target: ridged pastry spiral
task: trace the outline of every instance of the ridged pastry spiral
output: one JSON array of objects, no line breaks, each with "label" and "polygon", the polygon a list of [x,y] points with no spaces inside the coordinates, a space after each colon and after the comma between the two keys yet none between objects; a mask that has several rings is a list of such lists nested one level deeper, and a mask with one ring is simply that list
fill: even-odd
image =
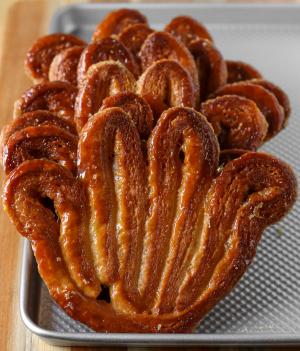
[{"label": "ridged pastry spiral", "polygon": [[[249,152],[226,164],[221,173],[217,174],[219,151],[217,139],[207,119],[192,109],[183,107],[171,108],[163,113],[149,139],[146,159],[142,151],[139,134],[131,118],[119,107],[104,109],[90,118],[80,134],[78,159],[79,178],[75,178],[65,167],[46,159],[25,161],[8,175],[4,189],[4,206],[19,232],[30,240],[41,275],[55,301],[72,317],[86,324],[97,331],[124,332],[185,332],[191,330],[212,307],[231,290],[245,271],[252,259],[263,230],[278,220],[291,208],[296,196],[296,182],[293,172],[286,164],[267,154]],[[101,290],[109,291],[109,299],[101,300]],[[53,202],[55,213],[46,204]]]},{"label": "ridged pastry spiral", "polygon": [[26,112],[31,112],[37,110],[46,110],[54,113],[63,118],[73,121],[74,119],[74,110],[75,100],[78,92],[77,88],[66,82],[58,81],[54,81],[50,82],[42,83],[32,86],[31,88],[24,92],[21,98],[16,101],[14,107],[14,118],[17,118]]},{"label": "ridged pastry spiral", "polygon": [[59,33],[55,33],[39,38],[27,52],[25,63],[25,71],[30,79],[36,84],[41,83],[48,81],[49,68],[54,57],[59,53],[68,48],[75,46],[80,46],[85,45],[85,42],[75,36],[67,34]]},{"label": "ridged pastry spiral", "polygon": [[191,107],[195,107],[197,97],[193,82],[187,71],[176,61],[163,59],[155,62],[147,69],[145,71],[139,79],[137,83],[137,93],[143,97],[148,102],[152,109],[156,120],[159,118],[162,112],[170,107],[182,106]]},{"label": "ridged pastry spiral", "polygon": [[287,164],[270,155],[253,151],[284,128],[290,113],[289,97],[277,85],[263,79],[260,73],[250,65],[237,61],[225,61],[213,42],[211,35],[203,25],[190,17],[182,16],[173,19],[161,33],[148,28],[147,19],[136,10],[121,9],[108,14],[97,27],[89,45],[72,35],[54,34],[38,39],[28,52],[25,64],[27,73],[36,85],[27,90],[15,104],[14,119],[1,132],[1,158],[4,170],[3,202],[5,210],[21,235],[29,239],[35,256],[39,272],[52,297],[69,316],[100,332],[178,333],[191,331],[212,308],[233,289],[251,262],[264,229],[282,218],[291,208],[296,198],[297,187],[295,175]]},{"label": "ridged pastry spiral", "polygon": [[140,23],[147,24],[147,18],[138,11],[133,9],[120,9],[115,11],[111,12],[98,24],[96,29],[92,36],[92,41],[94,41],[112,36],[116,36],[129,26]]},{"label": "ridged pastry spiral", "polygon": [[100,108],[104,99],[109,96],[121,93],[134,92],[136,88],[136,81],[133,75],[121,63],[114,61],[105,61],[93,65],[88,69],[86,77],[80,88],[76,101],[75,113],[75,117],[78,128],[81,129],[92,115],[96,113]]},{"label": "ridged pastry spiral", "polygon": [[238,83],[228,84],[220,88],[213,94],[214,96],[231,95],[237,95],[242,96],[254,101],[263,114],[264,114],[269,125],[267,137],[269,139],[271,138],[280,132],[284,126],[285,114],[283,108],[274,94],[270,91],[264,87],[251,81],[243,81]]},{"label": "ridged pastry spiral", "polygon": [[77,71],[80,58],[83,51],[85,47],[83,46],[75,46],[64,50],[56,55],[53,59],[51,64],[49,68],[49,81],[62,81],[67,82],[73,85],[73,86],[77,86]]},{"label": "ridged pastry spiral", "polygon": [[188,16],[178,16],[171,20],[171,22],[165,27],[165,31],[168,32],[181,41],[182,41],[188,48],[192,41],[199,39],[206,39],[213,42],[213,38],[209,32],[203,24]]},{"label": "ridged pastry spiral", "polygon": [[195,91],[197,95],[197,101],[198,99],[199,87],[198,74],[196,65],[194,60],[191,54],[184,44],[183,44],[170,34],[166,32],[154,32],[147,37],[142,46],[139,55],[141,62],[142,70],[144,71],[156,61],[163,59],[168,59],[178,61],[184,69],[188,71],[191,77],[194,84]]},{"label": "ridged pastry spiral", "polygon": [[79,85],[83,84],[88,70],[90,66],[97,63],[110,60],[119,62],[123,64],[136,78],[139,74],[139,68],[131,52],[120,42],[116,39],[112,38],[105,38],[91,43],[85,48],[80,58],[78,66],[78,81]]}]

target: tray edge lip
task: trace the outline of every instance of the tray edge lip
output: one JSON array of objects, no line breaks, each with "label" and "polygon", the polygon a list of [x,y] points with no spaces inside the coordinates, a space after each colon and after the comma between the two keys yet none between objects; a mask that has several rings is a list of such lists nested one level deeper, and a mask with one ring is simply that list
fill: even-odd
[{"label": "tray edge lip", "polygon": [[76,3],[59,6],[53,13],[51,17],[48,32],[51,33],[55,32],[55,29],[59,19],[65,14],[73,10],[100,9],[107,9],[128,8],[136,9],[137,8],[149,9],[154,8],[162,8],[169,9],[167,8],[187,9],[185,8],[192,9],[225,9],[224,8],[245,10],[250,9],[269,10],[267,9],[280,10],[284,9],[293,11],[296,10],[300,11],[300,3],[252,3],[248,0],[248,2],[242,3],[211,3],[207,2],[201,3],[178,3],[174,2],[162,3],[149,2],[139,3],[118,3],[120,2],[110,3],[106,2],[100,3]]},{"label": "tray edge lip", "polygon": [[284,8],[291,9],[300,8],[300,3],[254,3],[248,0],[248,2],[238,3],[211,3],[207,2],[199,3],[187,3],[165,2],[160,3],[156,2],[149,2],[133,3],[115,2],[111,3],[107,2],[99,3],[73,3],[59,6],[54,12],[52,16],[56,15],[74,8],[82,9],[85,8],[104,8],[108,9],[115,8],[135,8],[139,7],[144,8],[183,8],[181,9],[190,8],[195,8],[222,9],[226,8],[237,9],[244,9],[248,8],[255,9],[255,8],[260,9],[280,9]]},{"label": "tray edge lip", "polygon": [[[49,343],[55,345],[76,345],[90,343],[94,345],[128,345],[135,346],[139,345],[152,346],[188,345],[217,346],[261,346],[274,345],[278,346],[283,345],[300,345],[300,334],[281,334],[277,333],[259,334],[249,334],[245,336],[238,334],[153,334],[123,333],[70,333],[53,331],[42,328],[32,320],[26,307],[29,298],[28,285],[26,278],[31,267],[28,262],[34,258],[28,241],[24,239],[22,254],[20,278],[20,290],[19,305],[21,318],[26,328]],[[144,3],[105,3],[89,3],[69,4],[58,7],[54,12],[51,17],[49,28],[49,33],[54,32],[58,19],[66,13],[73,10],[90,9],[115,9],[120,7],[133,8],[139,7],[144,9],[151,8],[194,8],[221,9],[225,7],[233,9],[241,9],[256,8],[261,10],[265,9],[283,9],[296,10],[300,11],[300,3],[254,3],[249,2],[245,3],[230,3],[226,4],[222,3],[157,3],[148,2]]]}]

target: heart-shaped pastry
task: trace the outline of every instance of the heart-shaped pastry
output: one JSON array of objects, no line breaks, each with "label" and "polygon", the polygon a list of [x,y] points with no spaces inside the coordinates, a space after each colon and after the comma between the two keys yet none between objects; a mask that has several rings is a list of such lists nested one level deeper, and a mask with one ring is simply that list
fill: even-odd
[{"label": "heart-shaped pastry", "polygon": [[226,164],[218,174],[219,146],[213,130],[205,117],[191,108],[181,107],[171,108],[163,113],[149,137],[146,155],[143,151],[138,130],[129,115],[118,106],[102,110],[91,117],[80,133],[78,152],[78,176],[74,176],[69,170],[54,161],[43,159],[28,160],[22,163],[8,175],[4,188],[4,206],[19,232],[30,240],[41,276],[55,301],[71,316],[97,331],[122,332],[186,332],[194,328],[208,311],[234,287],[252,261],[263,230],[284,216],[291,207],[296,198],[296,180],[291,168],[274,157],[263,153],[247,152]]}]

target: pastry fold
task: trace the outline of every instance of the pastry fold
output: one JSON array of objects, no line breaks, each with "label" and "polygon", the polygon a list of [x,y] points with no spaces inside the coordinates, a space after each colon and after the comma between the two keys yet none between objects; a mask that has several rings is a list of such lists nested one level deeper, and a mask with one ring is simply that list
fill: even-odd
[{"label": "pastry fold", "polygon": [[[20,233],[31,241],[39,271],[53,298],[69,315],[97,331],[122,332],[184,332],[192,330],[205,314],[234,287],[254,257],[257,245],[265,228],[282,218],[290,209],[296,198],[296,179],[289,166],[271,155],[254,152],[235,152],[220,171],[219,164],[219,145],[213,129],[205,117],[191,108],[181,107],[170,108],[163,113],[150,135],[145,156],[137,127],[131,117],[121,107],[107,107],[91,117],[82,129],[79,140],[78,161],[79,177],[75,176],[63,166],[46,159],[24,161],[8,174],[4,188],[4,207]],[[109,292],[105,300],[101,291]]]}]

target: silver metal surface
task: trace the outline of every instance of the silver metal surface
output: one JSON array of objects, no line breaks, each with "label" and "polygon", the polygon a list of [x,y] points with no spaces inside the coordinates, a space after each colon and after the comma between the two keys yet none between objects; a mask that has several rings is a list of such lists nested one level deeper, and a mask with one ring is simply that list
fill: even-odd
[{"label": "silver metal surface", "polygon": [[[160,345],[215,345],[300,344],[300,235],[299,231],[300,205],[299,200],[293,210],[283,221],[267,230],[264,234],[255,259],[248,271],[234,290],[210,312],[194,334],[171,334],[167,335],[94,333],[86,327],[68,317],[51,299],[39,277],[29,244],[25,242],[21,279],[21,289],[20,304],[22,318],[27,327],[51,343],[59,345],[143,345],[151,346]],[[225,58],[243,60],[252,64],[262,72],[266,78],[281,86],[290,96],[292,107],[292,114],[288,127],[279,135],[265,145],[262,149],[276,155],[292,165],[298,177],[300,173],[299,141],[300,130],[300,5],[255,5],[141,4],[127,5],[125,6],[139,9],[148,17],[152,27],[159,29],[173,17],[180,14],[192,15],[207,25]],[[62,8],[54,16],[51,23],[50,31],[72,33],[88,40],[94,27],[108,11],[121,7],[125,4],[91,4],[89,5],[73,5]]]}]

